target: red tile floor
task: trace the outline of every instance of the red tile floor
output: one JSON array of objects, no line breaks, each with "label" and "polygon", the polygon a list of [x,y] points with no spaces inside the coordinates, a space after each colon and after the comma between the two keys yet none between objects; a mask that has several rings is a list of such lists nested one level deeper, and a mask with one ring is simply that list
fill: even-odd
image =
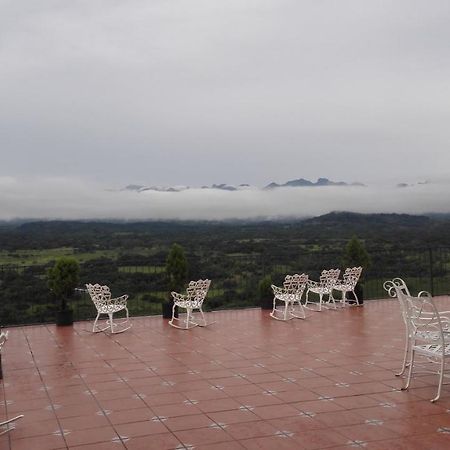
[{"label": "red tile floor", "polygon": [[[0,420],[23,412],[24,416],[11,432],[0,437],[0,449],[24,450],[73,449],[81,450],[196,449],[224,450],[247,449],[346,449],[357,448],[378,449],[450,449],[450,386],[444,386],[442,398],[434,405],[428,401],[435,394],[437,377],[428,375],[415,378],[410,392],[400,391],[403,380],[393,376],[402,359],[404,329],[397,302],[393,300],[367,301],[363,308],[349,308],[336,311],[310,312],[306,320],[276,321],[259,309],[238,310],[209,313],[209,319],[218,321],[209,327],[183,331],[172,328],[160,317],[133,318],[133,328],[122,334],[113,335],[89,333],[91,322],[80,322],[71,327],[57,328],[53,325],[12,328],[3,353],[4,380],[1,389]],[[450,309],[450,297],[440,297],[437,302],[440,308]]]}]

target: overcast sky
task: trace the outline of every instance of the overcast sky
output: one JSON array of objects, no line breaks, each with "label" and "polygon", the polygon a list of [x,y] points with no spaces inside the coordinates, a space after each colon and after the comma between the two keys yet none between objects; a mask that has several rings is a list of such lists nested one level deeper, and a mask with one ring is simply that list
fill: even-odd
[{"label": "overcast sky", "polygon": [[[199,186],[215,183],[263,185],[297,178],[359,181],[384,190],[398,183],[444,180],[445,190],[432,192],[434,196],[447,195],[450,163],[450,2],[446,0],[225,0],[118,0],[36,1],[0,0],[0,188],[0,219],[12,215],[71,216],[65,209],[77,205],[78,216],[93,214],[90,206],[103,197],[102,191],[130,184]],[[122,194],[123,203],[105,200],[104,215],[132,215]],[[236,210],[259,214],[258,200],[247,203],[242,192],[234,198]],[[410,188],[407,207],[422,209],[423,195]],[[330,206],[337,197],[347,203],[343,191],[326,190]],[[46,204],[53,186],[57,186],[60,203]],[[277,201],[266,198],[261,201],[269,215]],[[375,194],[372,209],[389,209]],[[136,213],[143,214],[142,194],[125,194],[139,198]],[[222,201],[220,197],[197,202],[210,211],[210,202]],[[445,201],[428,205],[448,211]],[[29,189],[33,190],[34,204],[27,203]],[[398,197],[397,210],[405,207]],[[88,186],[97,193],[89,197]]]}]

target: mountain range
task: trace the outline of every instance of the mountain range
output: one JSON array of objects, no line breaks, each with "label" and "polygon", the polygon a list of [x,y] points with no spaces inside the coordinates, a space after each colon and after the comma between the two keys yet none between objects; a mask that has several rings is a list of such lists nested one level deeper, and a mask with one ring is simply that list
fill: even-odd
[{"label": "mountain range", "polygon": [[[342,186],[351,186],[364,187],[364,183],[356,182],[349,183],[342,181],[337,182],[327,179],[329,178],[320,178],[315,182],[303,178],[299,178],[280,184],[273,182],[270,183],[263,188],[265,190],[271,190],[279,188],[304,187]],[[124,190],[140,192],[150,191],[167,192],[178,192],[190,189],[195,189],[188,186],[172,186],[168,187],[160,186],[147,186],[134,184],[130,184],[124,188]],[[203,185],[200,189],[213,189],[229,191],[235,191],[249,189],[253,187],[248,184],[232,185],[223,183],[221,184],[213,184],[210,186]]]}]

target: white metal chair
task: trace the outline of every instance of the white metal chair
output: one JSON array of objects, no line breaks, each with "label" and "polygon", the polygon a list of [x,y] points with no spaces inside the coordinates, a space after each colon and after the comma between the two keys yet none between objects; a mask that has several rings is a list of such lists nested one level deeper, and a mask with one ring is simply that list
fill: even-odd
[{"label": "white metal chair", "polygon": [[359,305],[359,300],[355,292],[355,288],[358,281],[361,275],[362,271],[362,267],[355,267],[351,268],[346,268],[342,280],[337,280],[332,289],[342,292],[341,306],[350,305],[346,296],[347,292],[352,292],[356,300],[356,304]]},{"label": "white metal chair", "polygon": [[[287,275],[283,283],[283,287],[278,287],[274,285],[271,286],[274,294],[273,305],[273,309],[270,315],[274,319],[286,321],[295,318],[304,319],[305,315],[303,306],[301,303],[301,298],[305,289],[308,279],[308,275],[304,274],[295,274],[293,275]],[[277,301],[284,302],[284,310],[277,309]],[[296,309],[296,304],[298,305],[297,312]]]},{"label": "white metal chair", "polygon": [[[398,299],[403,320],[405,324],[405,342],[403,362],[400,372],[395,374],[397,376],[403,375],[407,367],[409,366],[408,357],[410,353],[414,331],[411,327],[410,321],[408,320],[407,311],[408,306],[405,298],[411,296],[410,291],[403,279],[399,278],[394,278],[394,279],[386,281],[383,286],[390,296]],[[420,291],[416,297],[427,297],[431,298],[431,294],[426,291]],[[450,340],[450,327],[444,327],[444,331],[446,340]],[[450,311],[444,311],[440,314],[450,315]],[[420,331],[419,334],[415,336],[420,336]]]},{"label": "white metal chair", "polygon": [[[109,330],[114,334],[123,332],[127,330],[131,327],[131,323],[127,306],[128,295],[123,295],[116,298],[111,298],[111,293],[108,286],[97,284],[86,284],[87,290],[97,310],[97,315],[92,329],[93,333]],[[105,326],[99,329],[97,326],[100,315],[109,315]],[[114,314],[119,312],[124,310],[126,316],[124,319],[114,322],[113,317]]]},{"label": "white metal chair", "polygon": [[[196,281],[190,281],[185,294],[181,294],[176,292],[171,292],[174,302],[172,313],[172,317],[169,323],[173,327],[181,329],[189,329],[198,326],[206,326],[212,323],[207,324],[202,308],[202,306],[209,289],[211,281],[207,279],[201,281],[201,279]],[[186,318],[181,318],[175,317],[175,313],[176,307],[186,309]],[[193,316],[194,310],[199,310],[201,317],[200,321],[195,320],[194,315]],[[178,325],[178,323],[185,324],[182,326]]]},{"label": "white metal chair", "polygon": [[[304,307],[318,312],[322,311],[323,301],[324,294],[328,296],[327,303],[328,305],[332,303],[335,310],[336,308],[335,300],[332,292],[340,273],[340,269],[332,269],[328,270],[322,270],[320,277],[320,281],[318,282],[312,280],[308,280],[307,285],[306,297]],[[314,302],[309,300],[309,293],[312,292],[319,295],[319,302]],[[315,306],[307,306],[310,304]]]},{"label": "white metal chair", "polygon": [[[0,422],[0,429],[4,430],[0,431],[0,435],[2,435],[10,431],[15,428],[15,421],[25,416],[19,415],[15,417],[2,422]],[[0,332],[0,354],[1,355],[3,348],[3,347],[6,342],[8,338],[8,331],[4,332]]]},{"label": "white metal chair", "polygon": [[437,367],[437,373],[439,378],[437,395],[430,402],[434,402],[438,400],[440,396],[446,368],[445,365],[446,359],[450,358],[450,342],[446,337],[444,329],[450,329],[450,317],[440,314],[435,305],[431,296],[423,296],[413,297],[405,294],[406,315],[411,333],[411,340],[408,377],[403,390],[407,390],[410,387],[416,356],[424,356],[427,363],[435,363]]}]

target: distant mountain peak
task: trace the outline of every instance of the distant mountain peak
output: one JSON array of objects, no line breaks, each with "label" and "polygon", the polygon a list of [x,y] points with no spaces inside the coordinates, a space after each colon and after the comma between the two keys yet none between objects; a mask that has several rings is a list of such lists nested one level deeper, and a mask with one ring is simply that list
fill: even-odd
[{"label": "distant mountain peak", "polygon": [[[336,182],[324,177],[321,177],[315,182],[302,178],[290,180],[282,184],[271,182],[262,189],[266,190],[270,190],[282,187],[312,187],[335,186],[365,186],[363,183],[357,182],[348,183],[343,181]],[[135,184],[128,184],[123,190],[138,192],[152,191],[163,192],[180,192],[191,188],[188,186],[146,186]],[[225,183],[215,183],[211,185],[203,185],[198,189],[210,189],[228,191],[234,191],[250,189],[253,187],[247,183],[242,183],[238,185],[233,185]]]},{"label": "distant mountain peak", "polygon": [[332,186],[366,186],[362,183],[358,182],[349,183],[341,181],[338,182],[332,181],[327,178],[318,178],[316,182],[312,182],[309,180],[302,178],[297,179],[288,181],[283,184],[280,184],[273,182],[267,185],[264,189],[272,189],[280,187],[309,187]]}]

